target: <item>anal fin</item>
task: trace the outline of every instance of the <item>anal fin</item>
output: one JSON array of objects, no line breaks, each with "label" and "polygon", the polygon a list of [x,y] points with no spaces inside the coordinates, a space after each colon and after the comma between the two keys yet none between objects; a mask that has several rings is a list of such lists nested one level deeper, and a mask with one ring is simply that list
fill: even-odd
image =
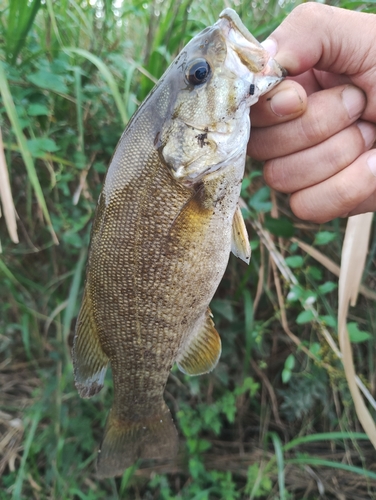
[{"label": "anal fin", "polygon": [[177,366],[182,372],[188,375],[200,375],[212,371],[217,364],[221,353],[221,341],[219,335],[214,326],[210,309],[208,309],[205,316],[202,324],[182,354],[177,360]]},{"label": "anal fin", "polygon": [[232,239],[231,250],[234,255],[242,260],[249,265],[251,254],[251,250],[249,242],[249,238],[243,217],[239,206],[237,206],[234,216],[233,220],[232,229]]},{"label": "anal fin", "polygon": [[76,387],[81,397],[85,398],[89,398],[96,394],[102,389],[108,362],[108,358],[101,347],[93,313],[87,290],[85,289],[83,300],[77,321],[73,348],[72,352]]}]

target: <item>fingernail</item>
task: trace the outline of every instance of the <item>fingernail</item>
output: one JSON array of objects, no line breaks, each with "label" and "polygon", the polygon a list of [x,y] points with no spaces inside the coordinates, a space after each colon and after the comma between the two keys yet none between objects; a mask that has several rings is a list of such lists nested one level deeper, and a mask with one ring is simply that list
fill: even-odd
[{"label": "fingernail", "polygon": [[342,93],[342,97],[344,105],[347,110],[350,119],[360,115],[366,105],[366,101],[364,93],[359,89],[353,86],[349,86],[344,89]]},{"label": "fingernail", "polygon": [[274,39],[270,38],[264,40],[261,44],[269,53],[273,58],[276,54],[278,50],[278,46],[276,41]]},{"label": "fingernail", "polygon": [[372,174],[376,177],[376,153],[375,153],[368,157],[367,162],[369,168]]},{"label": "fingernail", "polygon": [[366,148],[370,148],[374,142],[376,138],[376,127],[370,123],[360,121],[357,125],[363,137],[365,145]]},{"label": "fingernail", "polygon": [[301,110],[303,102],[298,92],[294,89],[288,89],[286,90],[282,90],[274,95],[271,100],[270,105],[273,112],[275,114],[278,116],[284,116],[292,114],[297,112]]}]

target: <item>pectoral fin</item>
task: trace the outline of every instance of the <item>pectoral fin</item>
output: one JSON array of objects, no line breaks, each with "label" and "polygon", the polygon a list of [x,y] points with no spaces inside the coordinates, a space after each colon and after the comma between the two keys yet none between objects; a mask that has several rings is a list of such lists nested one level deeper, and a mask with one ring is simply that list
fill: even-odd
[{"label": "pectoral fin", "polygon": [[182,355],[177,361],[178,368],[184,373],[188,375],[200,375],[212,371],[217,364],[221,353],[221,341],[218,333],[215,328],[212,320],[210,309],[208,309],[201,326],[186,348]]},{"label": "pectoral fin", "polygon": [[199,237],[200,232],[204,229],[213,213],[212,206],[206,206],[205,193],[204,187],[202,184],[192,195],[179,211],[172,223],[169,232],[169,236],[177,238],[180,237],[183,233],[191,238]]},{"label": "pectoral fin", "polygon": [[88,398],[96,394],[102,389],[108,362],[108,358],[101,347],[93,313],[87,291],[85,291],[82,304],[77,321],[76,330],[72,352],[76,387],[81,397]]},{"label": "pectoral fin", "polygon": [[247,231],[243,217],[239,206],[238,205],[234,215],[232,227],[232,239],[231,250],[234,255],[242,260],[248,264],[250,260],[251,254],[251,249],[249,243],[249,239]]}]

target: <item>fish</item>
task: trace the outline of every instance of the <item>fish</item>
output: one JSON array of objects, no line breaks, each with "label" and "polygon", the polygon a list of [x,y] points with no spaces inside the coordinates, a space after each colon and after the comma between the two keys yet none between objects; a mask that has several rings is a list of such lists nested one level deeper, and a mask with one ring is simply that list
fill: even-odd
[{"label": "fish", "polygon": [[221,340],[215,328],[209,304],[224,274],[231,251],[248,264],[250,257],[249,239],[239,204],[240,189],[244,171],[246,148],[250,133],[250,106],[283,79],[286,72],[248,31],[234,10],[227,8],[220,15],[218,21],[195,36],[182,50],[131,119],[120,139],[109,166],[98,202],[92,228],[82,303],[77,320],[72,352],[76,388],[82,398],[92,397],[102,389],[107,366],[111,364],[114,389],[113,403],[108,416],[97,460],[97,477],[111,477],[120,475],[139,459],[171,460],[178,452],[178,433],[162,394],[174,362],[187,375],[200,375],[214,370],[221,353]]}]

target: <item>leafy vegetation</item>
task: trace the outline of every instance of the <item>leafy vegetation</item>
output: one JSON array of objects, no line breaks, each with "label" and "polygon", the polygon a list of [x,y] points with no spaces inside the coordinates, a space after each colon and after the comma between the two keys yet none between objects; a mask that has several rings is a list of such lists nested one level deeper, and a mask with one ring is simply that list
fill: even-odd
[{"label": "leafy vegetation", "polygon": [[[125,124],[181,47],[199,30],[215,21],[224,3],[192,0],[115,1],[105,0],[12,0],[1,8],[0,85],[0,113],[5,155],[17,216],[19,245],[8,234],[5,220],[0,218],[0,367],[2,391],[0,398],[0,499],[155,499],[168,500],[297,499],[338,498],[367,499],[376,497],[375,451],[358,424],[337,347],[337,277],[344,227],[339,219],[321,227],[297,221],[289,211],[287,200],[264,186],[259,165],[249,163],[242,189],[243,207],[250,233],[253,253],[249,268],[233,257],[211,307],[223,342],[223,354],[217,369],[209,375],[192,379],[173,369],[165,394],[179,427],[181,440],[179,459],[167,464],[136,464],[117,479],[97,480],[94,464],[112,394],[111,378],[107,377],[103,391],[91,400],[81,401],[74,387],[70,350],[82,290],[90,223],[107,165]],[[348,326],[360,383],[375,397],[376,366],[375,309],[375,244],[373,240],[366,265],[365,280],[358,306],[351,310]],[[264,39],[296,4],[255,0],[252,4],[237,2],[233,5],[253,33]],[[367,9],[367,4],[342,2],[341,6]]]}]

